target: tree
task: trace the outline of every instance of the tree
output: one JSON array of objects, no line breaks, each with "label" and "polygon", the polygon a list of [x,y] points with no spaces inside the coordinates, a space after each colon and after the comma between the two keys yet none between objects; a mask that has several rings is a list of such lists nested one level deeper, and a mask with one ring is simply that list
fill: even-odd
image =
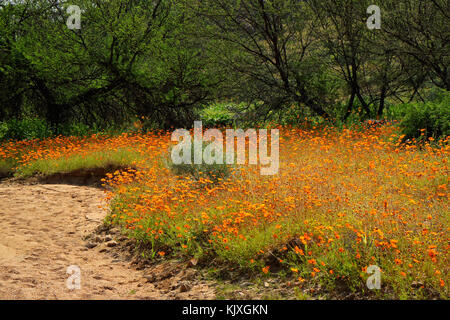
[{"label": "tree", "polygon": [[91,1],[81,0],[70,2],[82,9],[82,24],[79,30],[66,28],[67,4],[59,1],[34,1],[29,9],[39,13],[22,22],[20,35],[10,42],[20,55],[29,90],[40,99],[35,105],[45,109],[43,114],[55,128],[70,121],[80,121],[88,123],[120,122],[136,114],[150,117],[164,127],[184,124],[191,115],[194,108],[209,96],[208,79],[200,62],[202,55],[189,39],[183,39],[179,36],[185,22],[180,6],[170,0],[141,1],[119,0],[106,2],[98,0]]},{"label": "tree", "polygon": [[[371,3],[370,1],[351,0],[309,0],[307,2],[320,22],[320,26],[316,30],[315,36],[320,40],[328,56],[332,57],[336,70],[347,86],[349,96],[346,111],[344,115],[344,121],[354,109],[357,101],[362,108],[366,117],[376,116],[381,117],[385,108],[386,100],[392,97],[402,101],[401,95],[410,91],[415,84],[416,91],[423,84],[424,78],[419,76],[420,67],[415,63],[411,63],[411,59],[406,59],[395,49],[401,45],[397,40],[387,36],[380,30],[369,30],[366,23],[368,17],[367,9]],[[386,18],[383,14],[383,25]]]},{"label": "tree", "polygon": [[327,61],[321,61],[318,57],[319,48],[312,32],[316,26],[316,21],[304,2],[295,0],[282,1],[278,0],[271,0],[245,1],[235,0],[199,1],[189,1],[191,8],[207,21],[202,31],[204,39],[214,39],[216,45],[211,49],[219,64],[227,68],[231,78],[236,81],[234,89],[243,92],[246,97],[252,101],[261,102],[271,110],[278,110],[293,102],[309,108],[318,115],[325,117],[330,117],[324,106],[326,99],[326,75],[324,71]]},{"label": "tree", "polygon": [[446,0],[402,0],[396,1],[384,0],[384,17],[383,30],[387,36],[393,39],[398,40],[401,45],[395,48],[396,54],[400,56],[412,58],[422,66],[426,73],[429,80],[435,85],[450,91],[450,18],[449,14],[450,10],[450,2]]}]

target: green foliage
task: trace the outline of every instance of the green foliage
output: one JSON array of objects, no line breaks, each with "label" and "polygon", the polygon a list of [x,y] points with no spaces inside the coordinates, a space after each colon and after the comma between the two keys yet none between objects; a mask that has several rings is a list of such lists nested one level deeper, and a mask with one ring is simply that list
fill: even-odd
[{"label": "green foliage", "polygon": [[450,94],[447,92],[442,92],[442,94],[429,101],[412,103],[402,106],[403,110],[399,111],[403,114],[403,119],[400,124],[403,133],[406,139],[420,138],[422,133],[421,129],[425,129],[423,137],[433,137],[434,139],[438,139],[442,137],[446,137],[450,135]]},{"label": "green foliage", "polygon": [[40,139],[45,138],[51,136],[51,130],[49,129],[45,120],[38,118],[27,118],[19,120],[14,118],[7,121],[0,122],[0,140],[26,140],[39,138]]},{"label": "green foliage", "polygon": [[0,162],[0,179],[7,177],[9,177],[13,175],[14,169],[17,164],[17,163],[16,159],[9,158],[7,159],[1,159]]},{"label": "green foliage", "polygon": [[234,118],[235,114],[230,110],[233,106],[229,103],[222,103],[218,102],[209,105],[200,111],[200,118],[202,122],[204,127],[211,127],[230,126],[234,124]]},{"label": "green foliage", "polygon": [[310,129],[314,127],[318,127],[326,124],[327,122],[325,119],[315,114],[309,109],[304,108],[295,103],[290,106],[278,111],[273,112],[269,117],[269,121],[277,124],[298,127],[302,127],[306,129]]},{"label": "green foliage", "polygon": [[9,140],[22,140],[43,139],[61,134],[65,136],[85,136],[97,133],[117,134],[118,133],[133,130],[133,126],[128,124],[119,125],[119,124],[108,126],[101,126],[95,123],[89,125],[78,122],[67,123],[59,125],[56,129],[49,124],[45,119],[34,117],[26,117],[22,119],[13,118],[6,121],[0,122],[0,141]]},{"label": "green foliage", "polygon": [[[187,18],[183,11],[183,5],[171,0],[145,1],[114,1],[106,3],[94,3],[88,0],[78,0],[69,4],[77,5],[83,10],[80,30],[69,30],[66,25],[68,3],[50,2],[38,0],[25,5],[8,3],[0,8],[0,102],[6,106],[0,110],[0,120],[22,115],[27,102],[35,113],[46,119],[56,133],[65,133],[61,126],[75,122],[87,125],[97,124],[101,127],[127,122],[136,115],[149,116],[162,127],[166,128],[175,125],[183,125],[192,120],[193,109],[202,103],[208,95],[209,85],[216,77],[208,72],[206,61],[196,39],[183,34],[189,29]],[[19,15],[22,19],[13,19]]]},{"label": "green foliage", "polygon": [[[200,113],[205,126],[253,125],[274,122],[297,124],[297,119],[319,117],[332,121],[355,122],[382,116],[393,101],[412,100],[423,94],[427,87],[436,86],[449,90],[448,24],[446,20],[446,1],[382,0],[379,5],[384,9],[383,30],[369,30],[366,26],[368,0],[310,0],[306,1],[282,0],[251,1],[229,0],[171,0],[137,1],[116,0],[107,3],[88,0],[75,0],[70,3],[82,9],[81,30],[67,29],[67,1],[4,1],[0,7],[0,122],[11,118],[20,119],[31,113],[47,121],[45,130],[16,124],[2,127],[4,137],[21,139],[58,134],[84,135],[101,130],[119,130],[137,118],[145,117],[143,131],[190,126]],[[244,103],[250,107],[243,112],[235,112],[234,104],[214,103],[202,109],[206,102],[233,100]],[[296,104],[295,114],[288,108]]]}]

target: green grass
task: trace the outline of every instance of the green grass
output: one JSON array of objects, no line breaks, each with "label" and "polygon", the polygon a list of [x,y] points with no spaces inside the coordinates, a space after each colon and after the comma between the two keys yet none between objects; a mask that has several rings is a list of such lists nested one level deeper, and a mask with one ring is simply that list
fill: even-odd
[{"label": "green grass", "polygon": [[44,175],[50,175],[58,173],[66,173],[82,169],[87,170],[96,168],[119,167],[136,167],[144,160],[144,156],[140,153],[130,148],[119,148],[121,149],[113,150],[97,151],[84,155],[80,154],[76,154],[54,159],[39,159],[31,162],[23,166],[18,167],[14,175],[19,178],[27,178],[37,174]]},{"label": "green grass", "polygon": [[14,159],[1,159],[0,162],[0,179],[3,178],[7,177],[12,176],[14,172],[14,168],[17,164],[16,160]]}]

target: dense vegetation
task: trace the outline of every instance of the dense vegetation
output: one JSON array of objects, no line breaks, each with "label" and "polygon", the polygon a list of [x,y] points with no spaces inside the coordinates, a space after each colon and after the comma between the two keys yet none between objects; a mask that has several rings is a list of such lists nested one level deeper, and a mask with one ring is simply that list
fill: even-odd
[{"label": "dense vegetation", "polygon": [[[427,100],[431,89],[450,90],[449,53],[450,26],[448,1],[442,0],[381,0],[377,3],[381,8],[381,29],[370,30],[366,25],[368,8],[373,1],[340,0],[308,1],[286,0],[260,1],[220,0],[208,1],[188,0],[114,1],[86,0],[63,1],[51,0],[0,1],[0,121],[6,121],[9,132],[7,138],[41,137],[58,133],[69,134],[110,129],[119,130],[137,118],[145,117],[147,129],[190,126],[205,106],[215,101],[235,101],[239,107],[231,102],[233,117],[250,121],[279,120],[288,111],[295,111],[299,118],[319,116],[333,122],[344,121],[357,115],[358,120],[384,117],[395,105]],[[81,10],[81,29],[68,29],[68,5],[78,5]]]},{"label": "dense vegetation", "polygon": [[[404,145],[397,127],[381,126],[362,131],[358,128],[345,128],[341,131],[331,127],[304,129],[285,126],[281,129],[280,174],[262,177],[257,166],[237,165],[224,169],[215,165],[175,167],[167,160],[171,132],[123,134],[115,136],[95,135],[87,137],[60,137],[42,140],[30,140],[6,144],[0,147],[0,167],[15,159],[14,175],[22,177],[114,165],[120,169],[110,173],[103,180],[108,189],[111,212],[106,221],[120,227],[141,249],[145,259],[194,259],[216,279],[227,278],[236,273],[248,279],[271,276],[293,284],[294,288],[311,289],[310,294],[333,298],[354,294],[358,297],[397,298],[448,298],[449,289],[448,254],[449,207],[448,176],[449,138],[439,140],[425,139],[425,131],[421,132],[422,143]],[[381,267],[382,290],[369,290],[366,286],[367,268],[372,265]]]},{"label": "dense vegetation", "polygon": [[[32,0],[0,1],[0,178],[11,176],[22,178],[110,166],[118,169],[103,178],[112,211],[105,222],[117,226],[139,245],[145,258],[157,260],[173,257],[196,260],[217,279],[232,272],[249,277],[276,277],[330,298],[344,293],[357,293],[359,297],[398,298],[449,298],[449,189],[448,166],[450,130],[450,3],[446,0],[132,0]],[[194,120],[203,120],[203,127],[280,128],[280,169],[275,176],[261,176],[256,165],[174,165],[169,158],[173,128],[192,128]],[[382,269],[383,290],[368,290],[366,284],[370,264]],[[375,2],[381,9],[381,29],[367,28],[367,8]],[[70,29],[67,25],[69,4],[81,7],[81,29]]]}]

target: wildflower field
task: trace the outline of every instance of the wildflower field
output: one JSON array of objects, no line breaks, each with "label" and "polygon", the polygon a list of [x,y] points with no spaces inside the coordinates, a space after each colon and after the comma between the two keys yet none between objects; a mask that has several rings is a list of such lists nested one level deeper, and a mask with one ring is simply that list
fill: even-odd
[{"label": "wildflower field", "polygon": [[[237,270],[243,274],[261,277],[278,277],[294,282],[300,287],[318,284],[327,292],[346,290],[377,298],[449,299],[449,271],[450,228],[449,191],[449,138],[438,141],[405,144],[394,126],[388,125],[374,128],[358,128],[338,130],[330,127],[306,129],[280,127],[280,167],[277,175],[262,176],[257,165],[230,165],[228,176],[212,178],[209,172],[198,171],[198,176],[175,174],[169,164],[170,132],[137,133],[114,136],[95,135],[83,138],[69,137],[3,143],[0,148],[0,166],[6,167],[20,177],[115,164],[123,168],[107,175],[104,180],[110,212],[105,222],[121,227],[126,235],[147,247],[146,258],[157,260],[174,258],[198,259],[198,266],[215,270]],[[366,285],[368,266],[377,265],[381,271],[381,290],[369,290]]]}]

